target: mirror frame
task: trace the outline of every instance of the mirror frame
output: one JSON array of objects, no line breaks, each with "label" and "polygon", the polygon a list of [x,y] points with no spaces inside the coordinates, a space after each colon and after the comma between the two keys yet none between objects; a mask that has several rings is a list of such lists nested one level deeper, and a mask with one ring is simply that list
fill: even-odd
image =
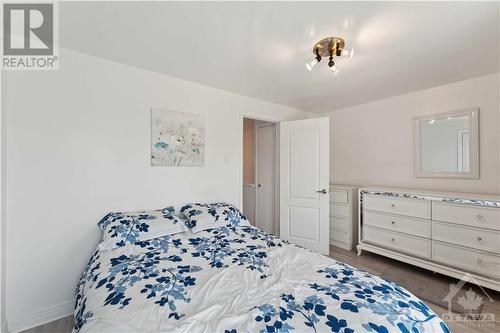
[{"label": "mirror frame", "polygon": [[[444,178],[467,179],[479,179],[479,107],[473,107],[471,108],[464,109],[448,112],[414,117],[414,173],[416,178]],[[470,139],[469,146],[469,155],[470,165],[469,172],[426,172],[422,170],[421,159],[421,123],[434,119],[437,120],[458,116],[469,116]]]}]

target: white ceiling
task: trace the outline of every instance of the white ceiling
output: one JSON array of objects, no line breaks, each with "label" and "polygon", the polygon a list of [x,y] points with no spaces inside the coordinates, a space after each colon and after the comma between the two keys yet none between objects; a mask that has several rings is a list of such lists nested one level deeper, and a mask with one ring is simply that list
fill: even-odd
[{"label": "white ceiling", "polygon": [[[225,3],[191,2],[185,3],[163,2],[62,2],[60,6],[60,38],[61,46],[183,79],[316,113],[322,113],[336,109],[499,71],[499,49],[500,31],[498,2],[378,2],[319,2],[315,3],[295,2],[239,2]],[[306,70],[305,63],[313,59],[312,46],[318,40],[331,35],[345,37],[347,46],[356,49],[353,60],[342,59],[337,62],[341,72],[334,77],[327,69],[326,61],[322,61],[312,72]]]}]

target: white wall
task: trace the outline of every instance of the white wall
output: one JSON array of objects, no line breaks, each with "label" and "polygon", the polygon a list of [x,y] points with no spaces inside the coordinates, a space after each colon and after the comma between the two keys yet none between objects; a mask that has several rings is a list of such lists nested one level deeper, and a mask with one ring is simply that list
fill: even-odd
[{"label": "white wall", "polygon": [[[71,311],[76,283],[98,240],[97,220],[110,211],[156,208],[194,201],[226,201],[238,203],[242,192],[241,150],[242,134],[241,113],[276,120],[294,119],[310,116],[304,112],[142,70],[72,51],[60,50],[60,71],[40,72],[10,72],[5,74],[6,136],[7,298],[7,316],[10,330],[36,324]],[[152,106],[206,115],[206,158],[204,167],[150,167],[150,110]]]},{"label": "white wall", "polygon": [[[407,94],[334,111],[329,113],[331,126],[331,155],[330,179],[333,183],[413,188],[434,190],[468,192],[496,194],[500,193],[500,119],[499,86],[500,74],[497,73]],[[480,156],[480,180],[433,179],[415,178],[413,172],[413,117],[421,115],[450,111],[474,106],[479,106]]]},{"label": "white wall", "polygon": [[5,275],[6,253],[5,249],[6,247],[6,234],[5,229],[6,225],[5,212],[5,137],[5,121],[4,117],[5,115],[3,111],[5,106],[4,101],[4,90],[5,86],[4,81],[4,71],[0,71],[0,107],[2,111],[0,115],[0,333],[6,331],[6,299],[5,295],[6,283]]}]

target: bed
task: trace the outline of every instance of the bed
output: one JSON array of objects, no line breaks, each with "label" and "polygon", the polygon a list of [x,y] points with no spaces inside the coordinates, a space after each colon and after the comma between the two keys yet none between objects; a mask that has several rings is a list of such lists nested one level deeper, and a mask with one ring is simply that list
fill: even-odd
[{"label": "bed", "polygon": [[280,239],[246,223],[229,223],[195,232],[191,229],[146,240],[133,239],[130,243],[110,250],[97,249],[86,266],[76,290],[75,321],[74,333],[103,332],[221,332],[226,333],[249,332],[413,332],[450,332],[446,325],[426,304],[404,289],[389,281]]}]

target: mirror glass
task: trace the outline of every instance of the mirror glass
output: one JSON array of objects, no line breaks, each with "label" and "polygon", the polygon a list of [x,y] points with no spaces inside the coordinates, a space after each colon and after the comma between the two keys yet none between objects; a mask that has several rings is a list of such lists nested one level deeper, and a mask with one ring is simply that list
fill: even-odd
[{"label": "mirror glass", "polygon": [[450,117],[443,119],[435,119],[421,122],[420,134],[421,140],[421,163],[422,171],[427,172],[470,172],[469,147],[470,132],[469,125],[469,116],[460,116],[458,117]]},{"label": "mirror glass", "polygon": [[430,116],[420,117],[415,119],[416,159],[416,173],[417,177],[453,177],[474,178],[478,177],[478,134],[477,109],[472,109],[464,111],[440,114]]}]

